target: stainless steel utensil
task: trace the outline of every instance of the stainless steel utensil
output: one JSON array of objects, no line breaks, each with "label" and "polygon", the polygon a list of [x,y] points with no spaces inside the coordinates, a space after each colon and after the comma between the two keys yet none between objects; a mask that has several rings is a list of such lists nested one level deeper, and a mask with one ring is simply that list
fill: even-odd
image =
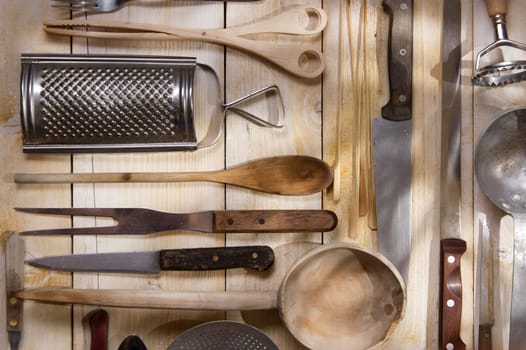
[{"label": "stainless steel utensil", "polygon": [[499,86],[511,83],[514,83],[526,80],[526,60],[503,61],[480,67],[482,57],[488,54],[498,48],[505,47],[526,51],[526,45],[522,43],[509,39],[506,26],[507,0],[486,0],[488,14],[491,18],[495,26],[496,41],[487,46],[477,54],[475,66],[475,70],[473,79],[473,83],[477,85],[488,86]]},{"label": "stainless steel utensil", "polygon": [[385,0],[383,4],[384,10],[390,13],[392,21],[390,32],[388,59],[390,97],[388,102],[382,109],[382,117],[373,119],[373,142],[375,187],[378,242],[378,250],[393,262],[403,277],[407,282],[411,243],[411,183],[412,165],[411,156],[412,80],[412,40],[413,0]]},{"label": "stainless steel utensil", "polygon": [[109,217],[117,221],[117,225],[97,227],[78,227],[58,229],[49,229],[19,232],[23,235],[47,235],[118,234],[126,235],[135,234],[146,234],[172,230],[193,230],[203,232],[228,232],[232,233],[241,232],[323,232],[332,230],[337,225],[337,218],[335,212],[324,210],[236,210],[208,211],[192,213],[168,213],[149,209],[135,208],[16,208],[16,210],[31,213],[63,215]]},{"label": "stainless steel utensil", "polygon": [[492,350],[492,329],[494,321],[493,310],[493,289],[494,285],[493,280],[493,249],[487,219],[479,219],[480,224],[479,255],[479,261],[477,265],[479,278],[479,305],[478,350]]},{"label": "stainless steel utensil", "polygon": [[226,320],[219,320],[205,323],[194,327],[177,336],[173,342],[168,346],[167,350],[187,350],[191,349],[208,350],[279,350],[275,343],[265,334],[260,330],[244,323]]},{"label": "stainless steel utensil", "polygon": [[526,154],[526,107],[522,107],[509,110],[498,116],[481,135],[476,146],[475,157],[475,174],[482,190],[493,203],[502,210],[512,215],[514,222],[514,256],[513,267],[509,349],[513,350],[526,349],[526,338],[523,333],[526,328],[526,300],[523,295],[526,288]]},{"label": "stainless steel utensil", "polygon": [[[21,116],[23,135],[23,151],[28,152],[65,152],[194,150],[214,145],[219,139],[226,113],[230,110],[262,126],[283,127],[284,108],[279,89],[274,85],[267,86],[229,104],[222,104],[221,89],[217,75],[212,68],[196,62],[195,58],[182,57],[80,55],[22,55],[21,92]],[[197,141],[194,125],[194,99],[204,100],[211,105],[209,128],[201,140]],[[262,119],[241,108],[251,101],[255,101],[261,98],[268,99],[269,115]],[[195,88],[194,81],[207,81],[204,87]]]},{"label": "stainless steel utensil", "polygon": [[254,292],[231,291],[225,292],[173,292],[161,290],[114,290],[43,288],[25,290],[16,294],[20,298],[54,302],[89,304],[124,307],[163,308],[202,310],[261,310],[278,308],[281,319],[293,336],[306,347],[316,350],[365,350],[383,341],[397,327],[405,309],[406,298],[404,282],[392,264],[379,253],[356,244],[346,243],[334,243],[316,248],[306,254],[293,265],[284,278],[278,291]]},{"label": "stainless steel utensil", "polygon": [[271,267],[274,261],[273,250],[267,246],[240,246],[238,247],[222,247],[183,249],[165,249],[157,251],[114,253],[79,254],[44,257],[25,261],[30,265],[40,268],[73,272],[114,272],[131,273],[158,274],[162,271],[197,271],[239,268],[250,268],[260,271],[264,271]]},{"label": "stainless steel utensil", "polygon": [[[65,9],[73,11],[82,12],[92,13],[111,12],[115,11],[121,8],[125,4],[132,0],[50,0],[53,2],[51,6],[53,7]],[[237,1],[254,1],[252,0],[234,0]]]},{"label": "stainless steel utensil", "polygon": [[252,23],[225,28],[215,29],[187,29],[155,24],[89,20],[85,21],[77,20],[60,20],[48,21],[44,23],[44,30],[49,33],[61,35],[108,39],[161,40],[169,39],[202,41],[232,47],[258,56],[295,75],[305,78],[315,78],[321,75],[325,67],[325,59],[323,54],[317,46],[308,42],[292,44],[273,41],[264,41],[248,35],[256,34],[271,33],[310,37],[321,34],[327,23],[327,16],[324,9],[308,5],[298,5]]}]

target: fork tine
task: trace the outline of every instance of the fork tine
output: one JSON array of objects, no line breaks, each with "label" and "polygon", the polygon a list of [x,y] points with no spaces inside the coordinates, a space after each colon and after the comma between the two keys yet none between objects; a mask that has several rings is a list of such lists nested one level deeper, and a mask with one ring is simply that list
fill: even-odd
[{"label": "fork tine", "polygon": [[24,208],[17,207],[15,210],[28,213],[45,214],[57,215],[76,216],[92,216],[107,217],[111,217],[117,220],[120,213],[119,212],[123,210],[119,208]]},{"label": "fork tine", "polygon": [[93,227],[68,228],[50,229],[34,230],[22,231],[18,233],[22,236],[27,236],[50,235],[104,235],[119,234],[118,224],[113,226]]}]

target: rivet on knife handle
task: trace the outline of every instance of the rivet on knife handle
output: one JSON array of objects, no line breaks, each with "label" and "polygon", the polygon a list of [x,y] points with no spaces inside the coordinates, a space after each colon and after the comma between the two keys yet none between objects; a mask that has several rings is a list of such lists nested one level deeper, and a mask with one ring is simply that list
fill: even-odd
[{"label": "rivet on knife handle", "polygon": [[461,265],[461,257],[466,250],[466,241],[459,239],[443,239],[441,242],[441,306],[440,332],[440,350],[461,350],[466,349],[466,346],[460,337],[460,332],[462,309],[462,296]]},{"label": "rivet on knife handle", "polygon": [[272,249],[267,246],[247,246],[245,247],[207,248],[187,249],[165,250],[160,250],[160,262],[162,270],[209,270],[226,269],[240,267],[252,268],[262,272],[267,269],[273,264],[274,256]]},{"label": "rivet on knife handle", "polygon": [[413,0],[384,0],[382,4],[385,12],[390,15],[390,23],[388,44],[389,48],[388,53],[389,85],[390,95],[388,103],[382,109],[382,117],[390,120],[397,121],[406,120],[411,118],[412,93],[412,25]]}]

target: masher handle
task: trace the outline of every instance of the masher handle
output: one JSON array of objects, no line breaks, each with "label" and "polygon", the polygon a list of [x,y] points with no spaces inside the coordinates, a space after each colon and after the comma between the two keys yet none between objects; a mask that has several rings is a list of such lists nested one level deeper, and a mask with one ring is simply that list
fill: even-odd
[{"label": "masher handle", "polygon": [[500,14],[505,15],[507,12],[507,0],[486,0],[487,9],[489,17],[494,17],[495,15]]}]

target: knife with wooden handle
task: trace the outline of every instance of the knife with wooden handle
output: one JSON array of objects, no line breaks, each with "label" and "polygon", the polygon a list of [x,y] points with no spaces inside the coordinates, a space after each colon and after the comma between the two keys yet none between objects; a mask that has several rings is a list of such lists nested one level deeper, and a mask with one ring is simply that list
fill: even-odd
[{"label": "knife with wooden handle", "polygon": [[384,0],[382,4],[384,11],[390,15],[391,22],[389,34],[388,66],[389,72],[389,85],[390,97],[388,102],[382,109],[381,118],[373,118],[373,145],[377,227],[378,235],[378,250],[392,262],[407,283],[411,243],[411,188],[412,166],[412,76],[413,0]]},{"label": "knife with wooden handle", "polygon": [[442,68],[442,96],[441,158],[440,213],[441,256],[441,296],[440,319],[440,350],[464,350],[466,346],[460,336],[462,309],[462,294],[461,257],[466,250],[466,242],[461,239],[461,186],[460,181],[461,177],[460,146],[461,115],[460,72],[461,43],[460,39],[461,31],[461,13],[460,0],[444,0],[443,9]]},{"label": "knife with wooden handle", "polygon": [[274,260],[273,250],[267,246],[240,246],[238,247],[222,247],[183,249],[174,249],[155,251],[112,253],[80,254],[43,257],[26,261],[31,265],[40,268],[73,272],[111,272],[157,274],[161,271],[197,271],[239,268],[243,267],[263,271],[271,267]]},{"label": "knife with wooden handle", "polygon": [[90,350],[108,350],[108,338],[109,316],[107,312],[103,309],[98,309],[91,313],[88,321],[90,329],[91,340],[90,345]]},{"label": "knife with wooden handle", "polygon": [[6,304],[7,324],[8,340],[12,350],[18,349],[21,338],[22,324],[22,314],[23,306],[22,299],[19,299],[16,295],[17,292],[23,289],[24,269],[24,243],[22,238],[17,234],[12,234],[8,239],[6,243],[5,261],[6,275]]},{"label": "knife with wooden handle", "polygon": [[460,337],[460,330],[462,311],[462,286],[460,265],[461,263],[461,257],[466,250],[466,243],[464,240],[451,238],[453,239],[445,239],[441,240],[441,263],[442,269],[441,277],[442,279],[441,302],[440,349],[445,350],[455,349],[456,350],[465,350],[466,346]]}]

